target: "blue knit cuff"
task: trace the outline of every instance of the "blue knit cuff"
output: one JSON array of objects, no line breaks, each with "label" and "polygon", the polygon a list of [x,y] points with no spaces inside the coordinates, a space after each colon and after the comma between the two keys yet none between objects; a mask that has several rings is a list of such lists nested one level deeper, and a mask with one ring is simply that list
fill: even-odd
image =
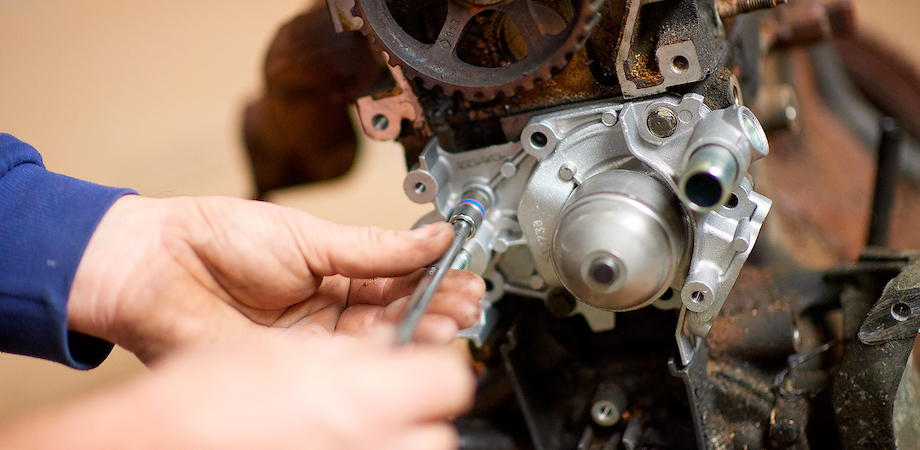
[{"label": "blue knit cuff", "polygon": [[106,187],[46,171],[37,152],[30,146],[8,135],[0,134],[0,351],[32,356],[59,362],[78,369],[88,369],[100,365],[114,345],[97,338],[70,331],[67,327],[67,300],[77,268],[88,241],[105,212],[122,195],[137,193],[131,190]]}]

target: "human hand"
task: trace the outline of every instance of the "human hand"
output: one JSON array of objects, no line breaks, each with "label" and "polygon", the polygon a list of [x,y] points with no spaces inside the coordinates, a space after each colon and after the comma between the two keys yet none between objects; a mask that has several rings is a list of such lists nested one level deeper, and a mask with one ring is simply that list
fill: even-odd
[{"label": "human hand", "polygon": [[153,370],[128,383],[94,396],[0,428],[0,448],[141,449],[182,448],[235,450],[240,449],[433,450],[457,448],[456,432],[445,420],[465,412],[472,403],[474,380],[470,367],[451,348],[427,346],[392,347],[392,335],[387,339],[354,338],[345,336],[305,339],[260,334],[246,339],[228,340],[219,344],[193,345],[170,355],[153,366]]},{"label": "human hand", "polygon": [[[168,351],[198,342],[217,342],[251,330],[283,330],[302,334],[359,333],[380,322],[393,322],[401,316],[408,298],[424,271],[420,269],[445,251],[453,235],[449,225],[443,223],[410,231],[391,231],[334,224],[293,209],[267,203],[228,198],[192,198],[156,199],[127,195],[115,202],[100,222],[87,247],[76,274],[68,302],[68,324],[71,329],[118,343],[149,363]],[[450,271],[419,325],[415,338],[422,341],[450,342],[460,328],[470,326],[479,318],[478,300],[485,290],[482,279],[466,271]]]}]

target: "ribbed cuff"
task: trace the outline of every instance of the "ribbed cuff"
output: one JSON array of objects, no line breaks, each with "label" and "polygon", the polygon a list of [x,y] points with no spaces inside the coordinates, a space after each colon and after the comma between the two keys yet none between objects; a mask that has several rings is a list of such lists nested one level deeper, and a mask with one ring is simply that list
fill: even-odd
[{"label": "ribbed cuff", "polygon": [[[105,212],[120,196],[137,193],[127,189],[106,187],[46,171],[38,159],[15,165],[5,174],[0,173],[0,351],[21,354],[55,361],[79,369],[88,369],[98,366],[111,351],[113,344],[100,339],[69,331],[67,327],[67,300],[77,268],[88,241]],[[14,145],[22,145],[33,151],[27,144],[16,141]]]}]

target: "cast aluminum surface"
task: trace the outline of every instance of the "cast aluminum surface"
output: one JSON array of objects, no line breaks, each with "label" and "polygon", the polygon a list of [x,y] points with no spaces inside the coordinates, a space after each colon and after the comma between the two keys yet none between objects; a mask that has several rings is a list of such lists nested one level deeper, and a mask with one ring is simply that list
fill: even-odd
[{"label": "cast aluminum surface", "polygon": [[[675,294],[668,300],[657,300],[654,304],[661,308],[682,308],[677,335],[683,360],[690,361],[696,337],[705,336],[751,250],[772,202],[754,191],[747,171],[751,163],[767,153],[766,143],[756,131],[745,130],[740,117],[754,117],[741,105],[711,112],[699,95],[691,94],[681,98],[668,95],[632,102],[602,100],[531,118],[518,141],[459,153],[447,153],[434,138],[419,158],[419,164],[407,175],[404,185],[407,196],[418,203],[432,202],[436,209],[419,221],[423,223],[446,219],[464,192],[472,186],[486,186],[494,191],[495,203],[475,236],[464,246],[469,256],[468,269],[483,275],[492,287],[482,302],[485,309],[480,324],[463,334],[481,340],[488,329],[489,306],[506,292],[545,299],[550,291],[564,285],[553,265],[552,246],[561,212],[575,188],[593,175],[614,170],[632,170],[651,176],[668,188],[682,211],[691,236],[670,287]],[[715,143],[730,149],[742,171],[730,189],[729,202],[707,210],[692,207],[678,183],[691,153],[700,146]],[[648,114],[665,107],[679,119],[672,135],[659,138],[648,127]],[[613,314],[579,301],[574,313],[583,313],[595,330],[613,327]]]}]

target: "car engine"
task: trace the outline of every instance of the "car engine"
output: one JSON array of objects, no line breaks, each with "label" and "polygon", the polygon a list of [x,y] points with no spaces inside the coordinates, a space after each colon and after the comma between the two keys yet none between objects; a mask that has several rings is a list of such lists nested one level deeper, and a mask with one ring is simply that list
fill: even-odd
[{"label": "car engine", "polygon": [[[342,142],[352,145],[346,105],[356,103],[356,120],[369,138],[401,142],[408,170],[403,186],[407,198],[433,209],[417,223],[467,219],[472,229],[452,267],[480,273],[488,285],[479,322],[459,335],[467,340],[480,378],[474,411],[456,420],[462,449],[623,449],[912,448],[919,444],[917,401],[899,390],[920,324],[920,253],[893,248],[920,248],[915,136],[917,119],[897,115],[920,86],[914,85],[898,104],[842,87],[875,83],[848,80],[859,67],[871,78],[910,70],[860,66],[855,51],[841,61],[833,42],[854,34],[852,11],[846,2],[751,0],[332,0],[283,27],[267,58],[267,95],[247,110],[246,137],[260,191],[334,176],[346,170],[355,149],[339,150]],[[840,128],[858,136],[843,151],[824,135],[801,129],[807,105],[836,109]],[[865,208],[836,210],[837,199],[874,176],[875,186],[860,190]],[[834,165],[874,159],[852,171]],[[314,108],[327,116],[323,121],[304,119]],[[870,222],[866,241],[854,223]],[[326,158],[330,173],[310,172]]]}]

